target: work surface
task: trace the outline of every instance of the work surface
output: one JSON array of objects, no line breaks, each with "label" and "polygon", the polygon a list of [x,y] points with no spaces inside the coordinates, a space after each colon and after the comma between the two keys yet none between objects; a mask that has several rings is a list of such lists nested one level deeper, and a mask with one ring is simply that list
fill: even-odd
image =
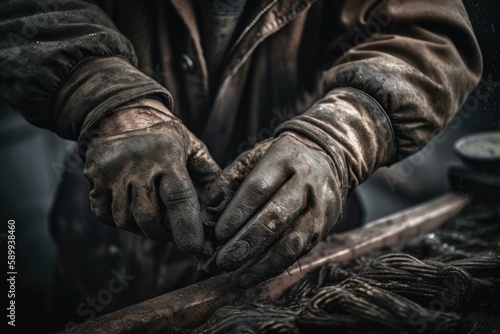
[{"label": "work surface", "polygon": [[[469,212],[448,223],[437,231],[341,264],[328,264],[311,273],[290,289],[276,301],[255,302],[251,300],[238,301],[219,309],[209,317],[205,323],[193,330],[183,330],[173,327],[163,328],[165,333],[373,333],[500,333],[500,221],[489,208],[476,208],[474,212]],[[335,235],[330,242],[335,243]]]}]

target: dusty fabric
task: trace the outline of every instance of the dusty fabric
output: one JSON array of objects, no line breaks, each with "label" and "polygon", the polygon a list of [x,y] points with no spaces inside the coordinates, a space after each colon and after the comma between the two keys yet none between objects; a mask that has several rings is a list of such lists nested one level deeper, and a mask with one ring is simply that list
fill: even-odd
[{"label": "dusty fabric", "polygon": [[[500,331],[500,228],[498,216],[485,218],[482,211],[481,216],[471,213],[452,222],[435,232],[345,263],[327,265],[312,273],[288,290],[279,300],[262,302],[240,301],[219,309],[200,327],[189,332],[168,327],[167,333],[333,333],[496,333]],[[335,242],[335,236],[331,236],[331,242]]]},{"label": "dusty fabric", "polygon": [[[311,0],[257,1],[246,7],[237,40],[224,65],[213,103],[209,99],[208,74],[193,2],[184,0],[156,1],[95,1],[109,16],[97,7],[75,0],[61,2],[26,0],[14,0],[1,2],[0,12],[5,13],[0,23],[0,74],[3,98],[35,125],[53,130],[65,138],[78,139],[84,125],[94,125],[120,105],[143,96],[156,95],[203,141],[220,164],[224,164],[257,142],[272,135],[278,124],[304,111],[340,86],[355,88],[371,96],[387,113],[394,132],[398,159],[414,153],[442,128],[458,109],[480,78],[482,66],[480,53],[461,0],[399,0],[315,1]],[[194,65],[185,70],[180,66],[185,55]],[[36,22],[36,34],[25,35],[26,29]],[[379,107],[374,103],[371,110]]]}]

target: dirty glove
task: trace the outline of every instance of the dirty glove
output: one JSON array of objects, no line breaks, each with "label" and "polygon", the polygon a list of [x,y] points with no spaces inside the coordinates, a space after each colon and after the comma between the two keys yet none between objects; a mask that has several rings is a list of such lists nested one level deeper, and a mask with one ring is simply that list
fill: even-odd
[{"label": "dirty glove", "polygon": [[330,230],[341,217],[344,203],[350,191],[378,167],[388,164],[394,159],[395,153],[392,129],[385,113],[374,99],[355,89],[343,88],[333,91],[303,114],[288,121],[279,126],[274,138],[261,143],[248,152],[242,154],[222,172],[211,188],[209,205],[203,213],[205,224],[214,228],[218,246],[212,258],[204,263],[204,268],[213,269],[214,262],[221,271],[234,271],[232,278],[234,283],[241,287],[251,286],[280,273],[315,246]]},{"label": "dirty glove", "polygon": [[158,101],[147,99],[121,108],[102,122],[97,137],[92,139],[86,152],[84,173],[91,185],[90,200],[93,213],[102,222],[122,229],[141,234],[156,240],[174,240],[178,247],[185,252],[196,254],[201,253],[204,242],[204,232],[200,217],[200,204],[195,185],[202,188],[216,177],[220,170],[203,143],[198,139]]},{"label": "dirty glove", "polygon": [[221,216],[215,228],[216,237],[224,246],[220,249],[216,258],[217,267],[225,272],[240,269],[236,272],[235,281],[243,286],[251,285],[278,274],[308,251],[327,234],[340,217],[346,192],[342,185],[347,183],[342,180],[332,159],[325,153],[323,149],[306,137],[293,132],[284,132],[273,143],[245,179]]}]

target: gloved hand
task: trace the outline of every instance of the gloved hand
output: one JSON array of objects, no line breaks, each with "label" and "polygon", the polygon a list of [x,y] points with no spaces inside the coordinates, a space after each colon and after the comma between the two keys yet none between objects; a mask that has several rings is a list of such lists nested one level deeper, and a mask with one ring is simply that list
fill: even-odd
[{"label": "gloved hand", "polygon": [[377,168],[394,161],[395,151],[392,129],[385,113],[372,98],[356,90],[346,89],[336,89],[305,113],[290,120],[278,127],[275,137],[258,144],[251,150],[240,155],[212,184],[208,204],[202,215],[205,225],[214,229],[217,240],[215,253],[202,264],[208,270],[213,270],[214,266],[223,271],[233,271],[232,278],[236,286],[249,287],[280,273],[315,246],[331,229],[341,217],[344,203],[350,191],[367,177]]},{"label": "gloved hand", "polygon": [[102,122],[97,136],[91,140],[86,153],[84,173],[91,185],[90,200],[93,213],[102,222],[122,229],[141,234],[156,240],[174,240],[180,249],[191,254],[198,254],[202,252],[205,238],[200,216],[200,202],[195,188],[195,184],[202,188],[214,180],[220,170],[203,143],[198,139],[172,114],[160,102],[153,100],[141,100],[118,110]]},{"label": "gloved hand", "polygon": [[338,172],[336,165],[321,147],[302,135],[292,132],[284,132],[275,139],[258,145],[253,149],[241,156],[225,170],[212,190],[223,185],[220,180],[231,180],[231,185],[225,184],[222,189],[237,188],[237,192],[225,208],[216,225],[215,232],[218,241],[224,244],[216,256],[216,263],[219,269],[226,271],[236,271],[232,278],[238,286],[246,287],[257,283],[280,273],[312,248],[325,237],[332,227],[340,218],[346,192],[342,185],[347,183]]}]

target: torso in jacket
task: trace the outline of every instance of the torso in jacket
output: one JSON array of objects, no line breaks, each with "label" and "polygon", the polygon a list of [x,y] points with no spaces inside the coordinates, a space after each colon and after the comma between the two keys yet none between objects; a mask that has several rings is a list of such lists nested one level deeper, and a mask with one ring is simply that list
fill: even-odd
[{"label": "torso in jacket", "polygon": [[232,39],[227,48],[220,75],[214,86],[215,91],[209,91],[209,76],[195,8],[191,1],[158,1],[155,7],[148,2],[130,1],[114,1],[113,18],[118,27],[132,42],[138,56],[140,69],[164,85],[172,94],[175,105],[174,111],[194,133],[205,142],[216,159],[222,162],[227,162],[257,142],[271,136],[279,123],[305,110],[321,96],[320,80],[324,63],[323,56],[327,45],[321,42],[327,24],[339,23],[338,18],[330,17],[329,22],[322,22],[322,2],[313,5],[314,1],[249,1]]}]

